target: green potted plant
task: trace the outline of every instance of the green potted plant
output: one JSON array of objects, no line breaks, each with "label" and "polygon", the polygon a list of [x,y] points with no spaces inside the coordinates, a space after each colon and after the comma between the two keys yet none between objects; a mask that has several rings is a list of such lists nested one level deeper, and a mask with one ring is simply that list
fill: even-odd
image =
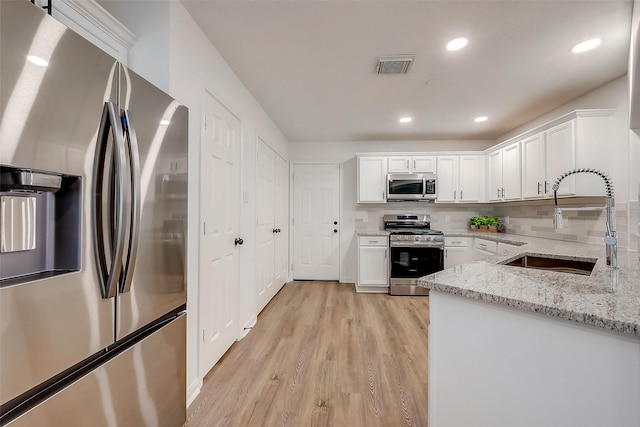
[{"label": "green potted plant", "polygon": [[479,221],[479,217],[475,216],[474,216],[469,219],[469,225],[471,230],[476,230],[478,229]]},{"label": "green potted plant", "polygon": [[493,217],[489,217],[487,223],[490,232],[498,232],[499,221],[497,218]]},{"label": "green potted plant", "polygon": [[488,230],[489,220],[488,216],[483,216],[479,217],[479,230],[482,231],[486,231]]}]

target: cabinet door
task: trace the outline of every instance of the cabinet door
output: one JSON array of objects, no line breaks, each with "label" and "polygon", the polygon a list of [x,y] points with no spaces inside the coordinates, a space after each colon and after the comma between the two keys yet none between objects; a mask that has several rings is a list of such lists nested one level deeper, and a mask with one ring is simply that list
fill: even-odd
[{"label": "cabinet door", "polygon": [[481,162],[484,160],[482,156],[460,156],[458,163],[459,167],[458,182],[458,200],[462,202],[475,202],[480,200],[480,181]]},{"label": "cabinet door", "polygon": [[436,156],[414,156],[412,159],[412,169],[414,173],[436,173]]},{"label": "cabinet door", "polygon": [[389,173],[410,173],[411,171],[412,161],[411,157],[405,156],[396,156],[388,158],[388,169]]},{"label": "cabinet door", "polygon": [[545,165],[546,164],[545,153],[545,148],[544,133],[541,133],[525,139],[522,142],[523,159],[522,164],[523,196],[525,199],[530,198],[538,198],[544,196]]},{"label": "cabinet door", "polygon": [[501,193],[502,187],[502,168],[503,164],[502,159],[502,149],[488,154],[488,165],[487,188],[488,201],[497,201],[502,199]]},{"label": "cabinet door", "polygon": [[522,194],[521,181],[521,161],[520,146],[519,141],[504,148],[503,149],[503,155],[502,190],[503,200],[509,200],[520,199]]},{"label": "cabinet door", "polygon": [[457,200],[458,192],[458,156],[438,156],[437,161],[437,168],[438,172],[437,177],[437,202],[454,202]]},{"label": "cabinet door", "polygon": [[387,157],[358,157],[358,203],[386,203],[386,186],[387,164]]},{"label": "cabinet door", "polygon": [[[553,196],[552,186],[555,180],[564,173],[575,169],[575,119],[555,127],[545,132],[546,136],[546,151],[547,173],[546,171],[547,183],[546,188],[548,196]],[[558,191],[558,195],[573,195],[576,193],[575,186],[575,174],[564,179],[561,183]]]},{"label": "cabinet door", "polygon": [[387,260],[388,248],[385,246],[360,246],[359,248],[358,271],[359,285],[373,285],[388,286],[388,258]]},{"label": "cabinet door", "polygon": [[468,258],[469,248],[465,247],[446,247],[444,257],[444,267],[445,269],[449,268],[466,263],[470,261]]}]

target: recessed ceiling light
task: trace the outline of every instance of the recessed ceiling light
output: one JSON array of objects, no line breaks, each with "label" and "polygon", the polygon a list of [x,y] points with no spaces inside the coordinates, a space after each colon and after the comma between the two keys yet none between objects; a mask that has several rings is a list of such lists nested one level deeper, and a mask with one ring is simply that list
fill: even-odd
[{"label": "recessed ceiling light", "polygon": [[455,39],[450,41],[446,46],[448,50],[453,51],[458,50],[463,48],[467,45],[468,41],[466,38],[457,38]]},{"label": "recessed ceiling light", "polygon": [[601,44],[602,40],[597,38],[596,39],[592,39],[581,42],[573,46],[570,50],[573,53],[581,53],[595,48]]},{"label": "recessed ceiling light", "polygon": [[164,119],[163,118],[160,122],[161,125],[168,125],[170,122],[170,120]]},{"label": "recessed ceiling light", "polygon": [[486,116],[479,116],[474,119],[474,122],[478,123],[487,121],[488,117]]},{"label": "recessed ceiling light", "polygon": [[38,56],[32,55],[28,55],[27,58],[30,62],[38,66],[44,67],[48,66],[48,61]]},{"label": "recessed ceiling light", "polygon": [[402,123],[408,123],[412,121],[413,119],[410,117],[403,117],[399,119],[399,122]]}]

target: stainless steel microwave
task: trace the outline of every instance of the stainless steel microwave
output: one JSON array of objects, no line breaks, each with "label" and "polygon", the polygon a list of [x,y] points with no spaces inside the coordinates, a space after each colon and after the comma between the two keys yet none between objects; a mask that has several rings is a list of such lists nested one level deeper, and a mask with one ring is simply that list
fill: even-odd
[{"label": "stainless steel microwave", "polygon": [[436,187],[436,175],[432,173],[423,173],[419,174],[387,174],[387,201],[433,201],[437,198]]}]

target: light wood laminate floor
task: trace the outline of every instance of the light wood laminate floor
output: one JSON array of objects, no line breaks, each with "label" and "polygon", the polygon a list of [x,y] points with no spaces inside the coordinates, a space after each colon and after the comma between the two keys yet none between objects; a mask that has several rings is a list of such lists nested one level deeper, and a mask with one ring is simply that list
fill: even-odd
[{"label": "light wood laminate floor", "polygon": [[206,376],[201,393],[188,409],[187,427],[216,426],[293,426],[370,427],[427,426],[427,349],[428,297],[392,297],[385,294],[356,294],[353,285],[330,282],[293,282],[285,285],[258,317],[257,324],[245,338],[235,344]]}]

